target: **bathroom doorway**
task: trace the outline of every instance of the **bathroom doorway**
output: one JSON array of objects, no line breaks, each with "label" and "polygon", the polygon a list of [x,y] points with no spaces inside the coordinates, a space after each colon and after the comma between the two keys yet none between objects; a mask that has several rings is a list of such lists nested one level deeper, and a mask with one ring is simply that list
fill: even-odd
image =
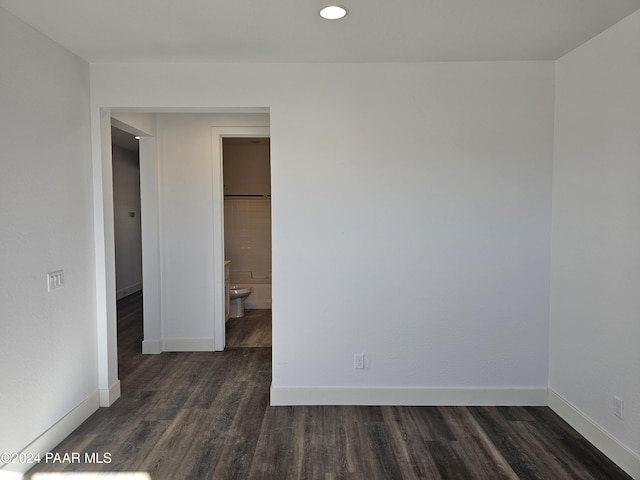
[{"label": "bathroom doorway", "polygon": [[270,167],[270,137],[228,137],[222,139],[222,157],[224,208],[224,248],[229,287],[231,298],[231,304],[226,311],[226,348],[271,347],[271,190]]},{"label": "bathroom doorway", "polygon": [[230,302],[225,311],[225,348],[271,347],[271,189],[270,166],[270,137],[222,137],[222,164],[224,216],[224,253],[227,284],[225,290],[230,292]]}]

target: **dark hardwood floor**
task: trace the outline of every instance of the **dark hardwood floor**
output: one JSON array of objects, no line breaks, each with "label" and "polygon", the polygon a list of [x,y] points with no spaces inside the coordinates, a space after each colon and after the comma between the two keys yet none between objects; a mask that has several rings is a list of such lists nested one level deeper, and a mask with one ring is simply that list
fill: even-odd
[{"label": "dark hardwood floor", "polygon": [[54,452],[109,455],[111,462],[98,464],[76,463],[37,465],[26,478],[37,472],[146,472],[152,480],[206,479],[299,480],[501,479],[579,480],[630,479],[547,407],[371,407],[349,406],[270,407],[271,348],[233,348],[223,352],[165,353],[158,355],[141,355],[141,300],[135,296],[119,301],[119,350],[122,396],[112,407],[100,409],[58,446]]},{"label": "dark hardwood floor", "polygon": [[271,326],[272,320],[271,313],[271,309],[253,309],[249,310],[245,310],[245,315],[240,318],[232,318],[227,321],[226,326],[226,348],[270,347],[272,346],[271,340],[272,330]]}]

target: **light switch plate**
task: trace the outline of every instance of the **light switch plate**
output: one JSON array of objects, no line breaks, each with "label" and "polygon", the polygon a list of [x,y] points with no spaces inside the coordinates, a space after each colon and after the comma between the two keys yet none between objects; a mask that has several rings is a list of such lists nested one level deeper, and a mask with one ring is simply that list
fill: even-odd
[{"label": "light switch plate", "polygon": [[63,270],[58,270],[60,271],[51,272],[47,274],[47,278],[48,290],[50,292],[56,289],[60,288],[64,286],[64,275]]}]

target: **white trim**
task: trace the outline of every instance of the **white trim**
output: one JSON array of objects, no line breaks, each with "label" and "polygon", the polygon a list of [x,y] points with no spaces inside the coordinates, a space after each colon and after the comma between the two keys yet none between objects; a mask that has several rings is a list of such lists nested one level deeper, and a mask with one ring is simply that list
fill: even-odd
[{"label": "white trim", "polygon": [[[99,400],[100,396],[98,391],[96,391],[51,427],[20,452],[26,454],[35,455],[40,454],[41,457],[52,450],[94,413],[99,407]],[[26,473],[34,465],[27,463],[17,463],[13,464],[5,464],[0,467],[0,478],[10,478],[14,477],[11,473],[16,473],[15,478],[22,478],[20,474]]]},{"label": "white trim", "polygon": [[222,351],[225,347],[225,325],[226,321],[225,308],[225,293],[224,238],[224,208],[222,138],[229,137],[270,137],[270,126],[212,126],[212,168],[213,178],[212,205],[214,218],[213,225],[213,240],[212,244],[214,285],[214,312],[213,319],[214,327],[215,351]]},{"label": "white trim", "polygon": [[101,407],[109,407],[119,398],[121,394],[120,381],[118,380],[107,389],[99,389],[100,404]]},{"label": "white trim", "polygon": [[547,406],[547,388],[433,388],[411,387],[276,387],[272,386],[270,402],[271,406],[312,405],[385,405],[408,406],[468,406],[472,405],[513,406]]},{"label": "white trim", "polygon": [[142,354],[160,354],[162,351],[162,340],[143,340],[142,345]]},{"label": "white trim", "polygon": [[163,339],[161,346],[163,352],[183,352],[206,351],[214,351],[214,338],[170,338],[168,339]]},{"label": "white trim", "polygon": [[96,117],[92,119],[92,143],[94,231],[95,248],[94,252],[95,266],[96,310],[98,365],[98,388],[106,389],[118,379],[117,324],[117,316],[115,270],[115,254],[113,208],[111,129],[111,116],[109,110],[100,108],[94,111]]},{"label": "white trim", "polygon": [[182,352],[205,351],[215,351],[214,338],[167,338],[169,339],[151,340],[144,340],[142,343],[142,354],[159,354],[163,352]]},{"label": "white trim", "polygon": [[632,451],[585,414],[551,389],[548,390],[548,404],[551,409],[603,453],[634,479],[640,480],[640,456]]}]

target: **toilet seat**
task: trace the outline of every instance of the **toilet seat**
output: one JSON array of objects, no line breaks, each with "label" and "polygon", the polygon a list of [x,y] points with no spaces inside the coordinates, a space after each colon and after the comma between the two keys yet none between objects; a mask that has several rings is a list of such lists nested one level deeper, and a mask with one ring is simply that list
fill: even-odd
[{"label": "toilet seat", "polygon": [[252,291],[250,287],[236,288],[233,286],[229,289],[230,295],[236,295],[236,296],[248,294]]}]

